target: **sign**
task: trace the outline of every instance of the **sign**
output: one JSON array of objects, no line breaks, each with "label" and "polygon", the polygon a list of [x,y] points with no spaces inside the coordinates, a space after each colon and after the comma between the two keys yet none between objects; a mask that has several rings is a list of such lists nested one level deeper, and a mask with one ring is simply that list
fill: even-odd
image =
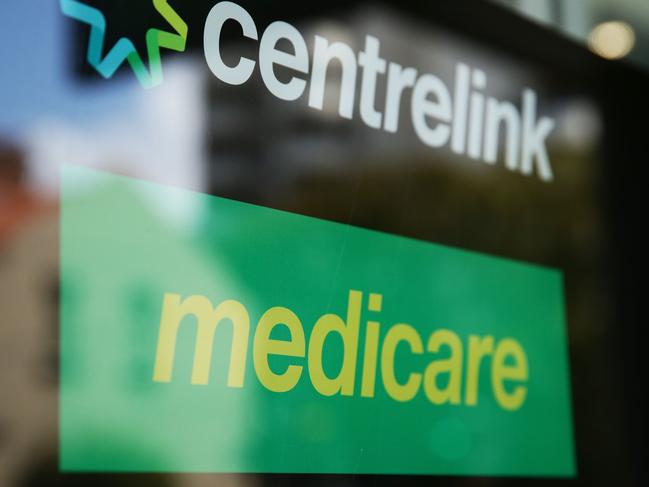
[{"label": "sign", "polygon": [[[449,147],[454,153],[495,166],[501,152],[505,154],[504,167],[530,177],[536,174],[542,181],[549,182],[555,178],[545,143],[557,125],[553,118],[538,115],[538,96],[534,90],[526,87],[522,91],[520,109],[509,101],[502,101],[487,94],[487,72],[458,62],[452,90],[434,73],[420,73],[416,67],[405,66],[380,57],[381,40],[371,35],[366,35],[364,49],[358,53],[347,43],[316,35],[310,45],[295,26],[280,20],[270,23],[261,34],[253,17],[246,9],[234,2],[220,0],[210,10],[203,27],[204,57],[210,70],[222,83],[238,86],[248,82],[257,68],[268,91],[281,100],[294,102],[308,94],[308,107],[317,110],[324,110],[330,63],[340,63],[341,69],[338,110],[339,117],[352,120],[358,110],[361,120],[369,127],[395,134],[399,130],[400,107],[409,105],[412,127],[422,143],[431,148]],[[90,26],[87,61],[103,77],[110,78],[122,64],[128,62],[144,88],[154,88],[163,82],[160,47],[185,52],[189,28],[185,22],[165,0],[153,0],[153,7],[169,25],[173,32],[152,28],[147,31],[146,41],[149,60],[149,69],[130,39],[122,38],[102,56],[107,20],[102,12],[78,0],[59,0],[63,14]],[[242,37],[259,45],[256,60],[240,55],[234,66],[222,60],[221,35],[225,26],[234,24],[241,29]],[[287,70],[290,78],[287,82],[277,77],[276,68]],[[359,108],[355,110],[357,83],[360,87]],[[377,88],[383,79],[387,85],[383,94]],[[383,112],[375,107],[384,105]]]},{"label": "sign", "polygon": [[330,222],[80,168],[65,167],[62,179],[61,266],[61,354],[60,463],[64,471],[358,473],[546,476],[570,476],[575,474],[562,283],[559,271]]}]

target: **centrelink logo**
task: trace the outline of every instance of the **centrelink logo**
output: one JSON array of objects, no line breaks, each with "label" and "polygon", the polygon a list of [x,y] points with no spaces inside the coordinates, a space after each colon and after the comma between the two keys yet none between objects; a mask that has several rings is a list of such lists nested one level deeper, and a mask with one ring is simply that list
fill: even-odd
[{"label": "centrelink logo", "polygon": [[163,78],[160,49],[164,48],[181,52],[185,50],[188,31],[187,25],[173,9],[166,0],[152,0],[156,10],[170,25],[174,29],[174,33],[152,28],[146,32],[146,42],[148,57],[148,69],[131,40],[122,38],[103,56],[107,22],[102,12],[97,9],[76,0],[60,0],[61,7],[64,14],[81,22],[88,24],[91,28],[87,56],[88,63],[100,74],[105,78],[110,78],[125,61],[129,63],[138,80],[144,88],[151,88],[160,84]]},{"label": "centrelink logo", "polygon": [[[489,96],[488,74],[482,69],[457,62],[454,81],[449,84],[436,75],[381,57],[381,40],[371,35],[366,35],[364,48],[357,53],[357,47],[341,41],[332,41],[319,34],[308,40],[291,24],[281,21],[272,22],[261,33],[251,13],[232,1],[220,1],[213,6],[206,19],[204,29],[204,54],[210,71],[223,83],[236,86],[246,84],[257,68],[268,91],[279,99],[291,102],[306,97],[310,108],[323,111],[328,82],[333,74],[328,73],[331,62],[340,65],[341,80],[337,102],[339,116],[350,120],[358,116],[369,128],[395,134],[403,123],[402,112],[409,112],[410,125],[422,143],[433,149],[446,148],[456,154],[493,166],[500,163],[509,170],[528,176],[534,175],[547,182],[555,178],[545,143],[557,125],[553,119],[538,114],[538,96],[532,88],[523,87],[519,104]],[[105,77],[109,78],[126,59],[143,85],[148,88],[158,85],[162,80],[160,46],[183,52],[186,44],[188,26],[164,0],[152,0],[155,8],[175,30],[176,34],[150,29],[146,36],[149,60],[148,71],[130,39],[122,39],[102,58],[106,22],[101,12],[75,0],[60,0],[64,13],[91,26],[88,62]],[[221,51],[221,34],[225,23],[238,23],[242,36],[259,45],[257,56],[249,58],[240,55],[236,64],[224,63]],[[275,66],[290,70],[292,75],[288,81],[277,77]],[[287,50],[278,46],[287,43],[291,46]]]}]

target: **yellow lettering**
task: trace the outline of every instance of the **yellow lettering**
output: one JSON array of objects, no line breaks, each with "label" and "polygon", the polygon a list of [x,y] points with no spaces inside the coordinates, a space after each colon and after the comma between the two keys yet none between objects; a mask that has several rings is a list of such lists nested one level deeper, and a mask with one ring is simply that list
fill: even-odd
[{"label": "yellow lettering", "polygon": [[[528,379],[528,364],[526,355],[522,347],[516,340],[510,339],[504,339],[499,342],[494,355],[492,363],[492,387],[496,398],[501,407],[508,410],[518,410],[523,404],[527,395],[527,386],[521,385],[514,388],[513,392],[508,393],[504,385],[504,381],[513,381],[526,382]],[[507,365],[506,361],[509,356],[515,362],[511,365]]]},{"label": "yellow lettering", "polygon": [[191,296],[182,301],[180,295],[167,293],[164,297],[156,355],[153,380],[157,382],[171,382],[177,337],[180,325],[187,315],[194,315],[197,320],[197,332],[191,383],[204,385],[208,383],[214,337],[218,325],[225,319],[229,319],[233,327],[233,333],[230,362],[227,383],[229,387],[243,387],[249,332],[249,316],[244,306],[237,301],[229,300],[222,302],[215,309],[206,297],[197,295]]},{"label": "yellow lettering", "polygon": [[[427,350],[436,354],[443,345],[450,349],[450,357],[446,359],[437,359],[432,361],[425,370],[424,383],[424,390],[428,398],[432,403],[440,405],[448,402],[456,405],[461,403],[461,387],[463,351],[461,342],[457,335],[448,330],[438,330],[431,334],[427,346]],[[437,382],[439,374],[448,374],[448,383],[445,388],[440,389]]]},{"label": "yellow lettering", "polygon": [[473,406],[477,404],[477,400],[479,383],[479,376],[481,363],[483,358],[493,353],[494,339],[490,336],[481,337],[472,335],[469,338],[468,362],[467,369],[465,400],[466,405]]},{"label": "yellow lettering", "polygon": [[386,391],[393,399],[403,402],[411,400],[416,395],[421,384],[421,374],[412,372],[409,376],[405,384],[400,384],[396,379],[394,369],[394,358],[396,349],[398,344],[403,341],[409,344],[412,353],[417,354],[423,354],[423,345],[420,336],[414,328],[406,324],[395,324],[388,332],[384,341],[381,356],[381,368],[384,386]]},{"label": "yellow lettering", "polygon": [[[309,373],[312,384],[319,393],[326,396],[331,396],[339,392],[347,397],[353,395],[357,353],[362,293],[358,291],[349,291],[347,324],[338,316],[333,314],[328,314],[321,317],[314,326],[310,337],[308,353]],[[340,335],[343,341],[344,353],[342,366],[337,377],[331,379],[325,374],[322,361],[323,350],[326,339],[330,333],[336,333]]]},{"label": "yellow lettering", "polygon": [[[282,307],[274,307],[265,312],[259,321],[254,337],[253,352],[254,367],[259,381],[268,389],[274,392],[286,392],[294,388],[300,378],[303,367],[296,365],[289,365],[283,374],[275,374],[270,368],[268,362],[268,355],[282,355],[290,357],[305,357],[305,339],[303,327],[298,317],[289,309]],[[288,327],[291,337],[290,341],[276,340],[270,338],[273,328],[281,323]]]},{"label": "yellow lettering", "polygon": [[[481,372],[486,381],[487,370],[483,370],[483,363],[488,360],[491,385],[496,402],[505,411],[519,410],[527,399],[529,372],[527,355],[520,343],[511,337],[496,342],[493,336],[469,335],[464,352],[464,341],[450,329],[434,330],[428,338],[425,350],[433,356],[424,371],[401,371],[408,366],[396,364],[397,350],[403,341],[413,356],[424,354],[424,347],[418,331],[410,325],[401,322],[389,328],[381,344],[381,323],[367,318],[362,361],[360,397],[375,398],[379,347],[380,351],[380,374],[387,395],[399,402],[412,401],[422,387],[428,400],[435,405],[461,405],[463,389],[465,406],[476,406],[479,400]],[[325,396],[354,396],[363,292],[351,290],[348,296],[346,320],[332,313],[321,316],[314,325],[307,345],[304,329],[299,317],[288,307],[269,308],[259,319],[255,332],[252,352],[254,369],[260,384],[270,391],[280,393],[291,391],[299,382],[306,367],[315,391]],[[191,379],[191,384],[208,385],[216,330],[225,319],[232,323],[232,331],[227,386],[241,388],[244,384],[250,328],[250,320],[247,309],[238,301],[226,300],[216,306],[205,296],[193,295],[184,299],[178,294],[164,293],[153,375],[154,382],[171,382],[179,332],[182,324],[190,316],[196,319],[196,332]],[[342,341],[343,351],[342,362],[335,378],[326,375],[323,361],[332,354],[325,354],[326,341],[333,335],[338,335]],[[381,313],[383,301],[382,294],[370,293],[366,300],[368,313]],[[286,326],[290,337],[282,340],[270,338],[277,326]],[[272,355],[302,359],[277,366],[269,359]]]},{"label": "yellow lettering", "polygon": [[367,324],[364,354],[361,393],[361,397],[374,397],[377,360],[380,324],[376,322],[370,321]]}]

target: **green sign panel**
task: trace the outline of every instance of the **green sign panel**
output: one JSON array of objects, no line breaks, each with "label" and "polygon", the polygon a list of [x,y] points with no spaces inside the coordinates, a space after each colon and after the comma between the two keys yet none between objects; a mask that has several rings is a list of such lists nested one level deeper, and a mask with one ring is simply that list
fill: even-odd
[{"label": "green sign panel", "polygon": [[60,462],[64,471],[356,473],[536,476],[571,476],[575,474],[562,279],[558,271],[334,223],[69,166],[62,175],[61,272],[62,278],[61,337]]}]

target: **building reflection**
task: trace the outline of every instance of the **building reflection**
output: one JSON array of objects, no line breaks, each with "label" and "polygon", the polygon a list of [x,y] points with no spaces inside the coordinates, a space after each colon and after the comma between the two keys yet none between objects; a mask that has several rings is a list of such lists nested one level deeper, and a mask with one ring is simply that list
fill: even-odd
[{"label": "building reflection", "polygon": [[[3,315],[0,331],[0,485],[205,485],[402,485],[403,478],[359,477],[220,475],[63,475],[58,473],[59,217],[56,204],[59,167],[62,161],[87,165],[287,211],[561,269],[564,273],[569,330],[575,424],[583,483],[596,485],[624,484],[625,446],[617,368],[606,360],[607,342],[616,324],[607,281],[608,226],[603,213],[599,151],[601,116],[592,100],[583,97],[581,87],[536,67],[513,59],[445,29],[389,9],[351,4],[331,15],[306,15],[294,20],[307,38],[317,32],[361,47],[366,33],[382,38],[386,57],[451,80],[456,59],[480,66],[493,76],[493,93],[517,103],[521,86],[532,83],[546,101],[545,110],[561,122],[551,148],[557,181],[550,185],[442,151],[430,151],[407,128],[393,135],[370,130],[357,119],[351,122],[330,114],[337,101],[336,81],[341,76],[334,65],[329,72],[328,96],[323,112],[310,110],[303,99],[293,104],[274,99],[256,76],[242,87],[226,87],[207,72],[199,52],[169,62],[169,83],[156,94],[140,94],[136,86],[129,88],[129,111],[87,124],[58,119],[38,120],[24,150],[0,143],[0,305]],[[195,217],[197,209],[177,207],[171,202],[158,202],[176,207],[177,220],[192,229],[220,224]],[[520,485],[517,479],[443,479],[449,485]],[[137,301],[122,303],[137,316],[138,306],[147,306],[148,290],[142,287]],[[228,49],[254,57],[254,46],[231,40]],[[220,268],[223,258],[218,249],[204,256],[210,269]],[[94,96],[101,99],[104,87],[92,86]],[[413,478],[408,483],[431,483],[431,478]],[[264,410],[262,399],[250,409]],[[409,123],[404,113],[402,127]],[[176,257],[191,260],[195,255]]]}]

